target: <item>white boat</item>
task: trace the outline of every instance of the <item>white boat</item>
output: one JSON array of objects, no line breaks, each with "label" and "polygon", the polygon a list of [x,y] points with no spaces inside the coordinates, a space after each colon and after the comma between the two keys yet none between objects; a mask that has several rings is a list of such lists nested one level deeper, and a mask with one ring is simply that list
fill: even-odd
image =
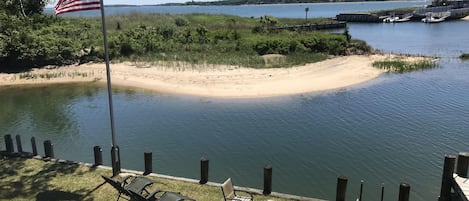
[{"label": "white boat", "polygon": [[408,16],[407,16],[403,18],[398,18],[400,19],[395,20],[395,22],[405,22],[410,21],[410,20],[412,16],[412,15]]},{"label": "white boat", "polygon": [[383,20],[384,23],[393,23],[400,18],[396,16],[395,17],[395,13],[390,13],[392,14],[384,19]]},{"label": "white boat", "polygon": [[399,17],[395,17],[391,16],[389,17],[388,17],[384,19],[383,20],[384,23],[392,23],[396,21],[397,20],[399,20]]},{"label": "white boat", "polygon": [[422,22],[427,23],[438,23],[443,21],[448,17],[450,16],[450,12],[441,12],[439,13],[427,13],[425,18],[422,19]]},{"label": "white boat", "polygon": [[410,21],[410,20],[412,16],[412,15],[403,16],[399,17],[400,16],[394,16],[394,14],[390,16],[389,16],[384,19],[383,18],[383,22],[387,23],[391,23],[404,22]]}]

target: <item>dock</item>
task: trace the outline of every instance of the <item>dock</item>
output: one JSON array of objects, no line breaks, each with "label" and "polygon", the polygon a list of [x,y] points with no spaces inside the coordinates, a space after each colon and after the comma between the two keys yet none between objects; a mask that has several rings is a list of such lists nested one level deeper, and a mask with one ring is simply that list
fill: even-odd
[{"label": "dock", "polygon": [[454,190],[457,195],[455,200],[464,201],[468,201],[469,197],[469,179],[467,178],[461,177],[456,174],[453,174],[454,182],[453,186]]},{"label": "dock", "polygon": [[378,16],[377,14],[369,13],[341,13],[337,15],[336,14],[336,19],[340,21],[353,22],[382,22],[385,17],[383,16]]},{"label": "dock", "polygon": [[469,152],[460,152],[457,157],[457,165],[456,162],[456,156],[452,155],[445,155],[442,178],[440,194],[438,201],[469,201],[469,180],[468,176],[469,160]]}]

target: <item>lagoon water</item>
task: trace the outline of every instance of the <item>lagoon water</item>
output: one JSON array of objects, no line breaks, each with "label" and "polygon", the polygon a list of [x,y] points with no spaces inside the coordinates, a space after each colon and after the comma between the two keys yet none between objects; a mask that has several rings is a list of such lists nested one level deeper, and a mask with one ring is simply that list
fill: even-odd
[{"label": "lagoon water", "polygon": [[[360,85],[327,92],[311,93],[282,97],[251,99],[220,99],[158,93],[139,89],[116,88],[114,92],[117,140],[120,147],[123,168],[143,170],[143,152],[153,150],[154,172],[197,179],[199,175],[199,159],[204,156],[210,159],[210,181],[221,182],[231,176],[237,185],[259,188],[263,185],[263,166],[270,163],[273,167],[273,191],[334,200],[337,175],[346,175],[349,179],[348,199],[357,198],[359,190],[360,180],[364,180],[364,200],[377,200],[381,194],[380,185],[385,184],[385,200],[397,200],[399,182],[405,181],[411,184],[411,200],[416,201],[436,200],[439,193],[444,153],[455,154],[460,151],[469,151],[469,63],[461,61],[457,58],[462,52],[469,52],[469,21],[458,20],[436,24],[427,24],[415,22],[398,24],[348,24],[353,37],[365,40],[374,47],[386,52],[409,53],[441,57],[439,68],[402,74],[386,74],[373,81]],[[24,149],[28,150],[30,137],[35,136],[39,142],[49,139],[54,143],[55,155],[59,158],[81,161],[93,162],[92,148],[96,145],[103,146],[105,161],[108,165],[111,139],[107,106],[106,87],[93,84],[67,84],[63,85],[0,88],[0,134],[20,134],[25,142]],[[3,138],[0,138],[0,149],[4,148]]]}]

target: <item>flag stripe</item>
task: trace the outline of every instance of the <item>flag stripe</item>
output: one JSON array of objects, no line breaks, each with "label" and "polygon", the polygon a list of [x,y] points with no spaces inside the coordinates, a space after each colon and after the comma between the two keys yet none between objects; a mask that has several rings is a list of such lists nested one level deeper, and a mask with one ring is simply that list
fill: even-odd
[{"label": "flag stripe", "polygon": [[69,12],[81,11],[86,10],[91,10],[100,9],[100,0],[59,0],[59,1],[55,7],[55,14],[57,15]]}]

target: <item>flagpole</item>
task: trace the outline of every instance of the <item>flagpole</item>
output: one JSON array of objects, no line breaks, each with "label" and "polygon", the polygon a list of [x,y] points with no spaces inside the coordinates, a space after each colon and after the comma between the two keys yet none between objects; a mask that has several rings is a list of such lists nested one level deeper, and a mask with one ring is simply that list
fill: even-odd
[{"label": "flagpole", "polygon": [[118,148],[117,144],[116,146],[115,133],[114,114],[113,110],[112,91],[111,80],[109,60],[109,56],[107,36],[106,26],[105,19],[104,5],[103,1],[105,0],[100,0],[100,4],[102,23],[102,27],[104,46],[105,58],[107,78],[107,85],[109,105],[110,119],[112,139],[111,160],[113,172],[113,176],[115,176],[120,173],[120,156]]}]

